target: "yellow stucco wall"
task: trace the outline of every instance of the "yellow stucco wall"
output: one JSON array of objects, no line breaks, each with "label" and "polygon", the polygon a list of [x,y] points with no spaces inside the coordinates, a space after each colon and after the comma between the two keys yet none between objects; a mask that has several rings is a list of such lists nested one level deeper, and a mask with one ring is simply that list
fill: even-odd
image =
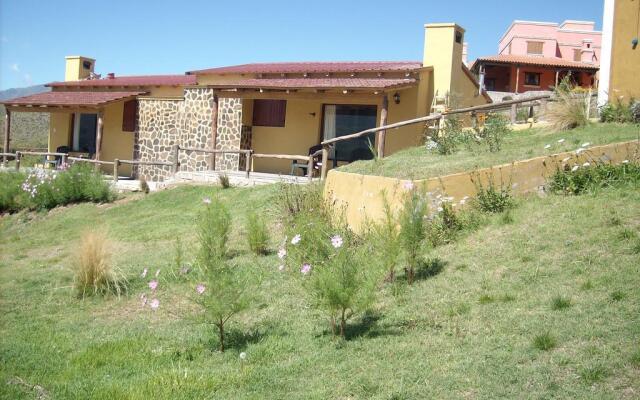
[{"label": "yellow stucco wall", "polygon": [[[426,191],[429,198],[432,202],[435,196],[440,195],[453,197],[453,202],[461,208],[460,201],[466,196],[472,197],[476,195],[476,186],[473,179],[479,180],[486,188],[490,177],[496,185],[511,185],[513,193],[519,195],[541,191],[546,183],[547,178],[555,172],[558,166],[563,165],[563,159],[570,156],[569,165],[579,164],[599,158],[605,154],[612,163],[619,163],[624,160],[634,160],[640,150],[640,141],[633,141],[594,147],[576,157],[575,152],[563,153],[486,168],[471,172],[459,173],[431,179],[414,181],[415,186]],[[333,170],[329,172],[324,191],[324,198],[344,212],[348,225],[356,231],[360,231],[366,221],[380,221],[384,216],[384,200],[385,196],[394,211],[399,211],[402,205],[403,197],[406,192],[404,185],[408,181],[391,178],[347,173]]]},{"label": "yellow stucco wall", "polygon": [[640,98],[640,80],[638,77],[638,68],[640,65],[640,44],[634,51],[632,48],[631,40],[638,36],[637,19],[640,5],[638,1],[624,0],[616,0],[615,2],[611,64],[609,94],[609,98],[613,99],[623,95],[627,101],[630,97]]}]

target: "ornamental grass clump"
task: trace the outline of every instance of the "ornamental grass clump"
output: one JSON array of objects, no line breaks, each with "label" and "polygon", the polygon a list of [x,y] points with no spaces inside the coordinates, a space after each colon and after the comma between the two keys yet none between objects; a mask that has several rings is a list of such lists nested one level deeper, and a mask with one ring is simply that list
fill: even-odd
[{"label": "ornamental grass clump", "polygon": [[286,222],[290,222],[299,215],[307,213],[327,214],[323,198],[322,190],[323,188],[321,184],[313,183],[305,185],[301,185],[288,183],[278,183],[274,201],[282,217]]},{"label": "ornamental grass clump", "polygon": [[551,126],[553,131],[562,131],[569,130],[588,125],[589,121],[589,111],[591,99],[591,94],[577,89],[571,84],[568,77],[565,77],[558,87],[555,92],[555,101],[549,105],[545,115]]},{"label": "ornamental grass clump", "polygon": [[91,231],[82,235],[82,238],[76,254],[76,258],[73,263],[74,271],[74,285],[78,298],[82,298],[93,295],[111,293],[119,295],[126,289],[126,281],[115,270],[112,264],[111,259],[110,245],[105,234],[101,232]]},{"label": "ornamental grass clump", "polygon": [[380,270],[371,259],[371,250],[369,246],[357,246],[351,234],[343,228],[334,226],[318,215],[308,214],[298,218],[292,228],[284,246],[277,253],[288,270],[299,277],[313,306],[328,313],[332,334],[339,334],[342,338],[346,338],[347,321],[354,316],[367,310],[375,298],[376,284],[380,278]]},{"label": "ornamental grass clump", "polygon": [[264,218],[254,212],[250,212],[247,216],[246,221],[247,240],[250,249],[254,254],[259,255],[267,254],[268,250],[269,234],[268,228]]},{"label": "ornamental grass clump", "polygon": [[414,187],[407,187],[402,210],[400,214],[400,232],[399,236],[406,263],[405,269],[407,281],[410,285],[414,282],[415,272],[419,265],[422,251],[426,236],[426,230],[425,221],[427,210],[427,203],[426,196]]},{"label": "ornamental grass clump", "polygon": [[216,327],[219,339],[219,349],[222,353],[225,349],[225,327],[230,318],[247,308],[250,302],[249,294],[251,291],[245,268],[230,263],[226,258],[226,245],[230,227],[230,215],[225,205],[217,199],[208,199],[204,199],[205,209],[200,216],[198,238],[200,248],[197,260],[198,270],[196,277],[197,282],[194,296],[195,302],[201,306],[202,311],[199,317],[202,322]]}]

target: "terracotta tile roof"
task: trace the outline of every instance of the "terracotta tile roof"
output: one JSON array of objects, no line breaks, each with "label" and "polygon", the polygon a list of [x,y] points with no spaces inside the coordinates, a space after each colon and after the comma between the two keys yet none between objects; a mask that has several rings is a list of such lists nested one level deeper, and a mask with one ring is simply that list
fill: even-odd
[{"label": "terracotta tile roof", "polygon": [[53,82],[45,85],[51,87],[66,87],[70,86],[75,87],[79,86],[84,87],[126,86],[169,86],[192,85],[196,84],[196,77],[191,75],[148,75],[144,76],[126,76],[110,78],[106,78],[87,80],[59,82]]},{"label": "terracotta tile roof", "polygon": [[382,89],[414,85],[417,80],[410,78],[405,79],[363,78],[293,78],[272,79],[267,78],[263,79],[242,79],[216,84],[210,84],[206,86],[217,88],[226,88],[230,89],[234,88],[297,89]]},{"label": "terracotta tile roof", "polygon": [[105,105],[112,102],[122,100],[144,94],[149,93],[144,91],[93,92],[79,91],[51,91],[28,96],[5,100],[0,103],[9,106],[49,107],[96,107]]},{"label": "terracotta tile roof", "polygon": [[565,60],[560,58],[551,58],[527,56],[515,55],[494,55],[496,56],[481,57],[477,59],[472,67],[472,69],[480,62],[490,62],[508,64],[514,64],[531,65],[549,67],[571,68],[580,69],[598,70],[599,66],[595,64]]},{"label": "terracotta tile roof", "polygon": [[418,61],[373,61],[371,62],[292,62],[270,63],[258,63],[221,67],[187,72],[187,74],[234,74],[257,73],[326,73],[332,72],[337,73],[360,72],[413,71],[422,68],[422,62]]}]

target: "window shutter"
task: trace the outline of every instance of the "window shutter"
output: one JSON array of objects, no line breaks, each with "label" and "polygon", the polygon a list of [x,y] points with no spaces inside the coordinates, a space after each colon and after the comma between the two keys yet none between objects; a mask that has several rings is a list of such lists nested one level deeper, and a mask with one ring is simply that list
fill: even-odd
[{"label": "window shutter", "polygon": [[136,127],[136,121],[138,105],[138,100],[131,100],[124,103],[123,116],[122,126],[122,130],[126,132],[134,132]]},{"label": "window shutter", "polygon": [[538,55],[543,54],[543,42],[535,42],[529,41],[531,42],[527,42],[527,53],[530,54],[534,54]]},{"label": "window shutter", "polygon": [[286,100],[277,100],[255,99],[253,106],[253,120],[252,122],[253,126],[278,127],[285,127],[286,105]]}]

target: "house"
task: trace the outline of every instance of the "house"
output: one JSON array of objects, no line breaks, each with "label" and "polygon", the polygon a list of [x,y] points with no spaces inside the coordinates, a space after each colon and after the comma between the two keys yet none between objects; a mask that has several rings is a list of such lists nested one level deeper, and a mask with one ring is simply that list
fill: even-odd
[{"label": "house", "polygon": [[599,105],[603,105],[608,101],[618,99],[627,101],[633,98],[640,99],[640,76],[637,71],[640,64],[640,28],[638,19],[640,15],[640,2],[628,0],[605,0],[604,5],[602,53],[598,99]]},{"label": "house", "polygon": [[[195,151],[180,151],[180,171],[241,170],[246,166],[245,156],[234,151],[246,148],[262,154],[307,155],[323,140],[382,125],[427,115],[448,104],[441,99],[455,98],[457,106],[471,106],[491,102],[462,60],[464,29],[454,23],[425,25],[424,60],[407,61],[258,63],[190,71],[183,75],[121,77],[111,74],[101,78],[95,74],[95,60],[80,56],[66,57],[65,82],[50,82],[51,92],[5,101],[9,122],[11,113],[35,111],[51,113],[49,150],[75,153],[101,160],[123,159],[172,161],[174,145],[190,148],[230,150],[214,157]],[[337,144],[330,157],[331,165],[337,165],[371,157],[370,145],[375,145],[376,137]],[[422,143],[424,136],[423,127],[415,125],[400,128],[385,136],[385,154]],[[262,157],[254,159],[252,171],[279,174],[291,174],[292,160]],[[161,181],[173,175],[170,167],[155,166],[141,166],[123,172],[152,181]]]},{"label": "house", "polygon": [[582,87],[593,87],[597,85],[596,74],[599,68],[602,33],[594,29],[596,23],[588,21],[565,21],[560,24],[548,22],[524,21],[515,20],[500,39],[497,55],[478,58],[471,67],[487,91],[504,92],[516,94],[532,91],[547,91],[553,89],[565,76],[569,76],[573,83]]}]

